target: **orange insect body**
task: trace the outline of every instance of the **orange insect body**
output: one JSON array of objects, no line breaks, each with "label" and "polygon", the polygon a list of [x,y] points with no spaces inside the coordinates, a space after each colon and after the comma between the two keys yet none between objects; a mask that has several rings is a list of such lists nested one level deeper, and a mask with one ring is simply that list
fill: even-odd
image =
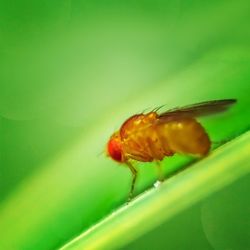
[{"label": "orange insect body", "polygon": [[109,142],[109,146],[108,151],[113,159],[119,162],[125,162],[129,159],[132,159],[144,162],[150,162],[156,160],[161,160],[166,156],[171,156],[175,153],[189,154],[194,155],[202,156],[207,154],[211,145],[208,135],[202,126],[194,118],[186,117],[181,117],[171,121],[165,122],[160,122],[160,119],[156,112],[151,112],[147,114],[141,114],[133,116],[126,121],[121,127],[119,133],[116,132]]},{"label": "orange insect body", "polygon": [[197,155],[204,155],[210,150],[210,141],[207,134],[201,125],[193,118],[180,118],[166,122],[160,122],[160,119],[156,112],[152,112],[147,114],[135,116],[129,119],[122,127],[120,131],[122,146],[122,151],[124,155],[124,159],[126,162],[126,156],[133,159],[146,162],[150,162],[154,160],[161,160],[166,156],[170,156],[177,152],[177,153],[181,153]]},{"label": "orange insect body", "polygon": [[237,101],[233,99],[229,99],[227,100],[223,100],[204,102],[181,108],[176,108],[160,114],[156,112],[150,112],[146,114],[138,114],[131,117],[124,122],[119,130],[112,135],[107,145],[107,154],[114,160],[121,163],[126,163],[134,176],[131,189],[130,196],[132,195],[137,171],[131,164],[130,159],[145,162],[160,161],[166,156],[171,156],[176,153],[200,156],[198,157],[204,156],[210,151],[211,143],[207,133],[200,123],[196,119],[196,117],[202,116],[225,111],[231,105]]}]

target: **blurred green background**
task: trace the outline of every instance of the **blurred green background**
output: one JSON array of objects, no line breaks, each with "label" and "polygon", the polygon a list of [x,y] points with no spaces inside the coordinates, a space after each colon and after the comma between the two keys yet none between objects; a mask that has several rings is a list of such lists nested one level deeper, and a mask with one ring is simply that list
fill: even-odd
[{"label": "blurred green background", "polygon": [[[130,183],[130,174],[128,170],[119,166],[102,154],[107,140],[126,118],[145,109],[165,104],[167,108],[214,99],[237,98],[239,103],[228,112],[222,115],[203,119],[204,125],[215,142],[234,137],[249,129],[250,119],[250,28],[250,1],[167,1],[159,0],[121,1],[59,0],[50,1],[12,0],[0,2],[0,177],[0,249],[56,249],[94,224],[126,201]],[[249,186],[249,176],[244,179],[182,213],[145,236],[130,244],[126,249],[147,249],[148,244],[159,245],[159,249],[165,249],[165,245],[170,244],[168,249],[184,249],[179,240],[188,241],[191,249],[249,249],[249,238],[250,227],[246,212],[250,205],[245,192]],[[151,186],[157,176],[151,164],[138,164],[140,174],[136,190],[137,194]],[[165,173],[170,172],[190,160],[186,157],[176,156],[163,162]],[[220,214],[228,208],[232,224]],[[172,241],[166,241],[169,234]],[[194,228],[189,230],[193,222]]]}]

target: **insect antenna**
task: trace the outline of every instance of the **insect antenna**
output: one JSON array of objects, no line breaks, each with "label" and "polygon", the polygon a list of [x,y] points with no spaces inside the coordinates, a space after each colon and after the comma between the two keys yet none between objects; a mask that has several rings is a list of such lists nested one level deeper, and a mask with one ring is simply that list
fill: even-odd
[{"label": "insect antenna", "polygon": [[105,155],[105,150],[100,151],[102,152],[97,153],[96,157],[97,156],[99,157]]},{"label": "insect antenna", "polygon": [[103,145],[103,146],[100,152],[96,154],[97,157],[104,156],[108,157],[107,150],[106,149],[106,145]]}]

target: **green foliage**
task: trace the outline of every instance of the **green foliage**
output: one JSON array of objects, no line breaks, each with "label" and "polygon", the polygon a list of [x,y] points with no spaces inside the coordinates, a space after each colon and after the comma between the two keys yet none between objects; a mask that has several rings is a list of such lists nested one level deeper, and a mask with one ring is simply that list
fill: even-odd
[{"label": "green foliage", "polygon": [[[0,249],[10,250],[21,249],[52,249],[60,247],[121,207],[126,201],[131,179],[129,171],[102,155],[107,140],[126,118],[147,108],[152,108],[165,104],[167,108],[215,99],[235,98],[239,101],[230,111],[217,116],[201,119],[213,142],[218,142],[236,137],[249,129],[249,117],[250,45],[249,14],[248,1],[176,1],[104,1],[51,1],[0,1],[1,28],[0,51],[1,55],[0,88]],[[156,173],[153,164],[141,164],[137,166],[140,174],[135,193],[139,194],[152,186],[156,179]],[[182,155],[164,159],[162,163],[166,175],[170,175],[193,160]],[[241,145],[236,143],[239,160],[244,151]],[[225,162],[236,154],[222,154]],[[150,191],[150,198],[157,199],[156,191]],[[146,203],[138,201],[134,203],[139,207]],[[132,207],[126,211],[137,212]],[[212,188],[203,195],[213,192]]]},{"label": "green foliage", "polygon": [[116,249],[129,243],[150,230],[189,206],[210,194],[235,181],[240,177],[250,173],[249,153],[250,151],[250,132],[247,133],[215,151],[205,159],[197,163],[192,167],[164,182],[160,187],[149,190],[144,193],[132,202],[122,207],[72,241],[63,248],[63,250],[76,249]]}]

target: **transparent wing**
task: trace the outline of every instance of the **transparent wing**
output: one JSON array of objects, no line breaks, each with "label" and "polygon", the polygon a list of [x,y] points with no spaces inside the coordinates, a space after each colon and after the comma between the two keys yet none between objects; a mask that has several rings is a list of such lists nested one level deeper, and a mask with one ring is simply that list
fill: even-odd
[{"label": "transparent wing", "polygon": [[[210,115],[226,111],[232,104],[236,103],[236,99],[226,99],[222,100],[216,100],[198,103],[191,105],[171,109],[164,112],[158,112],[163,106],[158,107],[150,112],[157,112],[158,114],[157,118],[154,122],[150,122],[146,125],[137,127],[133,132],[140,132],[154,125],[164,123],[169,121],[178,120],[184,117],[197,117]],[[120,134],[123,139],[127,136],[127,131],[129,131],[131,126],[133,126],[133,120],[140,119],[146,114],[140,114],[134,115],[127,119],[122,125],[120,129]]]},{"label": "transparent wing", "polygon": [[199,103],[182,107],[178,107],[173,109],[168,110],[165,112],[159,113],[159,118],[163,118],[164,120],[170,118],[170,119],[176,117],[197,117],[210,115],[226,111],[229,107],[235,103],[236,103],[236,99],[225,99],[223,100],[216,100],[204,102]]}]

